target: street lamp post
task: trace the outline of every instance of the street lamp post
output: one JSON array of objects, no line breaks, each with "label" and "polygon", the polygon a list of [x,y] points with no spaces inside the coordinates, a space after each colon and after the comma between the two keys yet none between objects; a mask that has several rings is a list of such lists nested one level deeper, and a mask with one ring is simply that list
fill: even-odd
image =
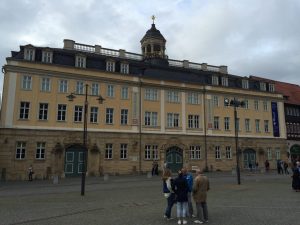
[{"label": "street lamp post", "polygon": [[[87,121],[88,103],[88,96],[92,96],[97,97],[97,96],[92,95],[88,95],[88,90],[89,86],[87,83],[85,86],[85,92],[84,111],[84,115],[83,134],[83,149],[84,147],[83,154],[83,163],[81,177],[81,195],[84,196],[85,194],[85,182],[87,167],[87,155],[88,151],[87,146]],[[72,93],[71,94],[67,96],[67,97],[69,101],[73,101],[76,96],[74,95],[80,95],[82,94]],[[105,99],[104,99],[100,94],[97,99],[99,102],[99,104],[102,104]]]},{"label": "street lamp post", "polygon": [[238,100],[234,98],[233,100],[230,100],[226,98],[225,97],[224,101],[227,106],[229,105],[234,107],[234,118],[235,124],[235,139],[236,157],[236,166],[237,182],[239,186],[241,184],[240,171],[240,151],[238,145],[238,126],[237,109],[235,108],[240,107],[244,107],[245,103],[242,101],[238,101]]}]

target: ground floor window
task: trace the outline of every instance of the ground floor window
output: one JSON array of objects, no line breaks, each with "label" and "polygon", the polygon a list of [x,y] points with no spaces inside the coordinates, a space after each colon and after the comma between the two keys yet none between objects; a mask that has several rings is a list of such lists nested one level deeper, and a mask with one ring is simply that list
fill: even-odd
[{"label": "ground floor window", "polygon": [[109,143],[107,143],[105,149],[105,159],[112,159],[113,157],[112,158],[113,148],[113,144]]},{"label": "ground floor window", "polygon": [[25,157],[26,146],[26,142],[17,142],[16,149],[16,159],[24,159]]},{"label": "ground floor window", "polygon": [[190,159],[201,159],[201,147],[198,145],[194,145],[190,146]]}]

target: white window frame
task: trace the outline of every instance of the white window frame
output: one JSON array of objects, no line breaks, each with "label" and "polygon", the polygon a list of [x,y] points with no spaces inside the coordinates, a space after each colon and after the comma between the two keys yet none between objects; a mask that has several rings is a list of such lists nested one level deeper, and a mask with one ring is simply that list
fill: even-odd
[{"label": "white window frame", "polygon": [[188,98],[187,100],[188,104],[197,104],[201,103],[199,101],[199,94],[195,92],[188,92]]},{"label": "white window frame", "polygon": [[251,126],[250,119],[249,118],[245,118],[245,130],[246,132],[250,132],[251,130]]},{"label": "white window frame", "polygon": [[21,101],[20,104],[19,120],[20,119],[29,119],[30,106],[30,102]]},{"label": "white window frame", "polygon": [[57,109],[57,121],[66,121],[66,117],[67,105],[65,104],[58,104]]},{"label": "white window frame", "polygon": [[221,121],[218,119],[221,119],[217,116],[215,116],[214,119],[214,130],[219,130],[220,128],[219,124],[220,125],[219,123]]},{"label": "white window frame", "polygon": [[32,90],[32,76],[27,75],[23,75],[22,78],[22,84],[21,88],[24,90]]},{"label": "white window frame", "polygon": [[254,109],[257,111],[259,111],[259,100],[254,100]]},{"label": "white window frame", "polygon": [[41,120],[48,120],[48,114],[49,104],[47,103],[39,103],[39,110],[38,119]]},{"label": "white window frame", "polygon": [[272,150],[269,146],[267,149],[267,158],[268,160],[272,160]]},{"label": "white window frame", "polygon": [[26,142],[22,141],[18,141],[16,144],[16,150],[15,159],[20,160],[25,159],[26,155]]},{"label": "white window frame", "polygon": [[215,146],[215,159],[221,159],[221,151],[220,146]]},{"label": "white window frame", "polygon": [[269,92],[275,92],[275,84],[273,84],[269,83]]},{"label": "white window frame", "polygon": [[222,86],[226,86],[227,88],[228,84],[228,77],[221,77],[221,80]]},{"label": "white window frame", "polygon": [[59,92],[62,93],[67,93],[68,91],[68,80],[59,80]]},{"label": "white window frame", "polygon": [[180,124],[180,120],[179,122],[180,117],[179,113],[167,113],[167,127],[174,128],[178,128]]},{"label": "white window frame", "polygon": [[260,132],[260,120],[259,119],[255,119],[255,124],[256,132]]},{"label": "white window frame", "polygon": [[35,61],[35,49],[33,48],[25,48],[24,51],[24,59],[30,61]]},{"label": "white window frame", "polygon": [[50,92],[51,90],[51,79],[48,77],[42,77],[41,80],[41,85],[40,90],[43,92]]},{"label": "white window frame", "polygon": [[74,58],[76,58],[75,67],[80,68],[86,68],[86,57],[84,56],[80,56],[78,55]]},{"label": "white window frame", "polygon": [[264,120],[264,129],[265,133],[269,133],[269,120]]},{"label": "white window frame", "polygon": [[107,84],[107,97],[114,98],[115,94],[115,89],[114,85],[111,84]]},{"label": "white window frame", "polygon": [[98,118],[99,108],[95,106],[91,106],[90,109],[90,123],[98,123]]},{"label": "white window frame", "polygon": [[129,74],[129,64],[127,63],[121,63],[120,66],[120,73],[125,74]]},{"label": "white window frame", "polygon": [[42,62],[45,63],[52,63],[53,57],[53,52],[49,51],[42,51]]},{"label": "white window frame", "polygon": [[145,97],[144,95],[145,100],[153,101],[157,101],[158,99],[158,90],[153,88],[146,88],[145,91]]},{"label": "white window frame", "polygon": [[125,86],[121,87],[121,99],[125,100],[128,99],[129,99],[129,88]]},{"label": "white window frame", "polygon": [[201,159],[201,146],[199,145],[191,145],[190,148],[190,159],[193,160],[197,160]]},{"label": "white window frame", "polygon": [[121,125],[128,125],[128,109],[121,109],[121,115],[120,122],[121,120]]},{"label": "white window frame", "polygon": [[36,149],[36,154],[35,158],[39,160],[43,160],[45,159],[46,147],[46,142],[37,142]]},{"label": "white window frame", "polygon": [[167,91],[167,102],[172,103],[180,103],[180,92],[178,91],[169,91],[171,90]]},{"label": "white window frame", "polygon": [[83,95],[84,93],[84,82],[82,81],[77,81],[76,84],[76,94],[80,94]]},{"label": "white window frame", "polygon": [[113,159],[113,144],[109,143],[106,143],[105,150],[105,159]]},{"label": "white window frame", "polygon": [[91,95],[96,96],[100,95],[99,94],[100,88],[99,87],[99,83],[92,83],[91,88]]},{"label": "white window frame", "polygon": [[262,91],[266,91],[266,83],[264,82],[260,82],[260,90]]},{"label": "white window frame", "polygon": [[232,151],[231,146],[226,146],[225,149],[226,159],[232,159]]},{"label": "white window frame", "polygon": [[212,85],[219,85],[219,77],[215,75],[212,75]]},{"label": "white window frame", "polygon": [[106,121],[105,119],[107,125],[108,124],[113,124],[114,120],[113,121],[114,115],[114,109],[112,108],[106,108]]},{"label": "white window frame", "polygon": [[249,81],[244,79],[242,81],[242,88],[245,89],[249,89]]},{"label": "white window frame", "polygon": [[151,150],[151,145],[145,145],[144,159],[147,160],[151,160],[151,154],[152,148]]},{"label": "white window frame", "polygon": [[123,143],[121,144],[120,145],[120,159],[127,159],[128,157],[128,145]]},{"label": "white window frame", "polygon": [[224,117],[224,129],[225,131],[229,131],[230,129],[230,117]]},{"label": "white window frame", "polygon": [[111,72],[115,72],[115,62],[113,61],[106,61],[106,71]]},{"label": "white window frame", "polygon": [[199,127],[200,116],[198,115],[188,115],[188,128],[193,129],[198,129]]},{"label": "white window frame", "polygon": [[215,107],[219,107],[219,97],[215,95],[213,97],[213,106]]},{"label": "white window frame", "polygon": [[74,107],[74,122],[82,122],[83,118],[83,107],[84,106],[76,105]]},{"label": "white window frame", "polygon": [[156,112],[152,112],[146,111],[144,114],[144,124],[145,126],[149,126],[156,127],[158,123],[157,121],[158,117],[158,113]]},{"label": "white window frame", "polygon": [[268,101],[263,101],[263,107],[264,111],[268,111],[268,107],[269,109],[268,105]]}]

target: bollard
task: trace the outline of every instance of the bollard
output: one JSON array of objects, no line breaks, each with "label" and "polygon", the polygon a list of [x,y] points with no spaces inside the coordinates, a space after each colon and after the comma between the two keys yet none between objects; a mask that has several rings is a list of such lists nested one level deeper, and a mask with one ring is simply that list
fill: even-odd
[{"label": "bollard", "polygon": [[148,179],[152,178],[152,173],[150,172],[147,173],[147,177]]},{"label": "bollard", "polygon": [[53,178],[53,184],[58,184],[58,179],[59,181],[58,175],[54,175]]},{"label": "bollard", "polygon": [[103,180],[106,181],[108,181],[109,177],[109,175],[108,174],[104,174]]}]

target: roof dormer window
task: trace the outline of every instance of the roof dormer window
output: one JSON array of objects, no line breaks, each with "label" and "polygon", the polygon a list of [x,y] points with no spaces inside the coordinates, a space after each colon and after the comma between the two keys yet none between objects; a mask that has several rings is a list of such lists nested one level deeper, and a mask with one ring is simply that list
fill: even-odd
[{"label": "roof dormer window", "polygon": [[54,52],[48,51],[43,51],[42,54],[42,62],[47,63],[52,63],[53,53]]},{"label": "roof dormer window", "polygon": [[266,83],[264,82],[260,82],[260,90],[262,91],[266,91]]},{"label": "roof dormer window", "polygon": [[120,66],[120,73],[127,74],[129,74],[129,64],[127,63],[121,63]]},{"label": "roof dormer window", "polygon": [[115,62],[113,61],[107,61],[106,64],[106,71],[113,72],[115,72]]},{"label": "roof dormer window", "polygon": [[86,57],[81,55],[77,55],[76,58],[75,66],[81,68],[86,68]]},{"label": "roof dormer window", "polygon": [[223,77],[221,78],[222,86],[228,86],[228,77]]},{"label": "roof dormer window", "polygon": [[34,61],[35,59],[35,49],[33,48],[25,48],[24,51],[24,59],[30,61]]},{"label": "roof dormer window", "polygon": [[245,89],[249,89],[249,81],[244,79],[243,81],[242,79],[242,88]]},{"label": "roof dormer window", "polygon": [[218,76],[214,75],[212,77],[212,85],[219,85],[219,80]]},{"label": "roof dormer window", "polygon": [[269,84],[269,92],[275,92],[275,85],[273,84]]}]

